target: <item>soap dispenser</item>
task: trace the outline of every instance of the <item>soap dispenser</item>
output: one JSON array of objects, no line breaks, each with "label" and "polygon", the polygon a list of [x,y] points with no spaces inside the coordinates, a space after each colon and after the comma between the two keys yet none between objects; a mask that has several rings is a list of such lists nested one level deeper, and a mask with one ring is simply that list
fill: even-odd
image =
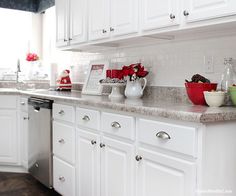
[{"label": "soap dispenser", "polygon": [[225,58],[224,61],[225,66],[224,71],[222,75],[221,82],[221,90],[225,92],[228,92],[229,91],[229,87],[233,85],[234,84],[236,84],[236,73],[234,71],[232,63],[233,65],[233,59],[231,58]]}]

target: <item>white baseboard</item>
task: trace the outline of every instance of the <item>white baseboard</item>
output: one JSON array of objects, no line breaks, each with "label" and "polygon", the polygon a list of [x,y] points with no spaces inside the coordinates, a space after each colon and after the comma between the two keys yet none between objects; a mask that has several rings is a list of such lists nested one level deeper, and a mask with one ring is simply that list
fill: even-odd
[{"label": "white baseboard", "polygon": [[14,173],[12,172],[17,173],[28,173],[28,170],[25,168],[21,166],[0,166],[0,172],[10,172]]}]

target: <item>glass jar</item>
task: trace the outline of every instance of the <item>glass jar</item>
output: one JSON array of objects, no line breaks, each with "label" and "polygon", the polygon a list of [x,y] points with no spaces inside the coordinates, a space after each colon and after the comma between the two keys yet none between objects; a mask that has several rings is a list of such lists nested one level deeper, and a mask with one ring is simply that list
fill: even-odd
[{"label": "glass jar", "polygon": [[224,61],[225,67],[224,71],[222,75],[221,84],[221,90],[225,92],[228,92],[229,91],[229,87],[233,85],[234,84],[236,84],[236,75],[233,68],[232,64],[233,60],[232,58],[225,58]]}]

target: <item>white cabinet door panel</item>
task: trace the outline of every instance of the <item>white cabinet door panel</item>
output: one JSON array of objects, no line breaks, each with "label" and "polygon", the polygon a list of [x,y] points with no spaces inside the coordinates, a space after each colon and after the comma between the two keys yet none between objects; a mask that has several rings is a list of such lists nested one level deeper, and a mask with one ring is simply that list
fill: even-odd
[{"label": "white cabinet door panel", "polygon": [[80,196],[99,196],[100,194],[100,146],[99,148],[100,139],[99,135],[94,134],[84,131],[80,129],[77,129],[77,162],[76,167],[77,173],[76,171],[77,177],[77,195]]},{"label": "white cabinet door panel", "polygon": [[[176,0],[165,0],[167,1],[159,0],[142,0],[141,9],[142,10],[141,15],[142,27],[140,27],[144,30],[158,29],[159,28],[171,26],[180,24],[179,15],[179,2]],[[170,18],[171,14],[175,17],[172,19]]]},{"label": "white cabinet door panel", "polygon": [[186,18],[187,23],[188,22],[191,22],[210,19],[236,14],[236,1],[234,0],[185,0],[184,5],[186,6],[185,10],[189,12],[189,14]]},{"label": "white cabinet door panel", "polygon": [[133,196],[134,194],[135,170],[134,147],[132,144],[130,144],[104,137],[102,142],[106,145],[101,150],[101,193],[102,196]]},{"label": "white cabinet door panel", "polygon": [[109,30],[113,31],[112,35],[115,36],[123,35],[131,33],[134,33],[138,31],[138,5],[138,1],[136,0],[111,0],[111,29]]},{"label": "white cabinet door panel", "polygon": [[138,177],[138,196],[158,196],[156,195],[165,196],[194,196],[194,187],[196,178],[195,175],[195,163],[189,162],[172,157],[167,156],[163,154],[153,152],[145,149],[139,148],[138,153],[142,158],[137,164]]}]

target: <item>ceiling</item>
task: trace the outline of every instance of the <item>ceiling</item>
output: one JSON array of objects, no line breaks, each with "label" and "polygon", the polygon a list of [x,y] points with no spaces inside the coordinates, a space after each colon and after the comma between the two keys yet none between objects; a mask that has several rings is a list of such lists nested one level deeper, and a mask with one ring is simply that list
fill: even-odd
[{"label": "ceiling", "polygon": [[34,12],[36,13],[41,12],[54,5],[55,5],[55,0],[0,0],[0,7],[5,8],[20,10]]}]

